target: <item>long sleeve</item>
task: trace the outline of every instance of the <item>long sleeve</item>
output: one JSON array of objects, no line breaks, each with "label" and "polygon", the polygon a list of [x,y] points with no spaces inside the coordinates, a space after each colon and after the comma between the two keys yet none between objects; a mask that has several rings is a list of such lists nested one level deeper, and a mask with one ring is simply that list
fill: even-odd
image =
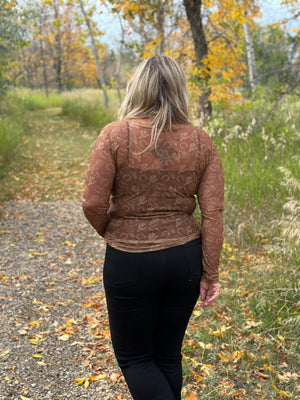
[{"label": "long sleeve", "polygon": [[116,169],[114,157],[113,157],[107,132],[103,129],[100,134],[93,147],[88,167],[85,187],[82,204],[83,211],[88,221],[92,225],[99,235],[103,236],[109,219],[108,212],[110,200]]},{"label": "long sleeve", "polygon": [[223,239],[223,221],[222,216],[224,192],[224,180],[222,166],[219,154],[210,138],[209,153],[207,157],[206,166],[202,176],[197,195],[201,213],[201,232],[203,256],[203,275],[202,280],[211,283],[218,282],[218,268]]}]

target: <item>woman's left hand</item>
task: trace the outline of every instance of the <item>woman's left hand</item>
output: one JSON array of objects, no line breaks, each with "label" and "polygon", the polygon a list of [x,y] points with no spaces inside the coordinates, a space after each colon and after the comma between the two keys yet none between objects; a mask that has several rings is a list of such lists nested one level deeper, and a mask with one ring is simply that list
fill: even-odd
[{"label": "woman's left hand", "polygon": [[200,294],[202,302],[201,307],[206,307],[214,303],[218,296],[220,291],[220,285],[217,281],[217,283],[209,283],[201,280],[200,285]]}]

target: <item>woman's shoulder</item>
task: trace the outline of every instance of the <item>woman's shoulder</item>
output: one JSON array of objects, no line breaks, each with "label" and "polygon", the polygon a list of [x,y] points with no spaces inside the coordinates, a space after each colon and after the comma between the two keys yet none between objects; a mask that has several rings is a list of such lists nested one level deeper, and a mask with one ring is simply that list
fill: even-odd
[{"label": "woman's shoulder", "polygon": [[128,129],[126,121],[122,120],[123,121],[114,121],[108,124],[104,127],[102,128],[99,136],[106,135],[109,141],[109,142],[113,143],[115,142],[117,143],[122,142],[127,135]]},{"label": "woman's shoulder", "polygon": [[105,127],[101,129],[105,131],[108,133],[115,132],[117,131],[126,129],[127,131],[127,121],[123,120],[117,120],[112,122],[111,122],[105,126]]}]

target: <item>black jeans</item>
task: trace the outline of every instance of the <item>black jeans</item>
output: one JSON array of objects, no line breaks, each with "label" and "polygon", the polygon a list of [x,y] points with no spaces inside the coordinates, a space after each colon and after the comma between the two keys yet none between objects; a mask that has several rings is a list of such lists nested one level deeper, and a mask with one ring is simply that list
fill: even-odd
[{"label": "black jeans", "polygon": [[134,400],[180,400],[182,383],[181,348],[184,335],[189,319],[199,295],[200,281],[202,270],[202,256],[201,243],[200,238],[182,245],[163,250],[139,253],[134,253],[119,251],[107,245],[104,267],[104,281],[112,342],[115,354],[132,396]]}]

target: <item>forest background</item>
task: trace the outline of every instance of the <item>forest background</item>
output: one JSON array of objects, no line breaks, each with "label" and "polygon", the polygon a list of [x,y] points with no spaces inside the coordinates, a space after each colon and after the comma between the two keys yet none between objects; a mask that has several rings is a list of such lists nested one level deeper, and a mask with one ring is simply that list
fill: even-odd
[{"label": "forest background", "polygon": [[[190,396],[197,395],[197,385],[204,387],[217,398],[274,399],[290,397],[295,399],[300,389],[296,381],[299,376],[299,251],[300,240],[299,203],[300,69],[300,3],[296,0],[281,0],[276,21],[265,24],[258,0],[155,0],[151,1],[69,0],[18,1],[0,0],[0,155],[1,203],[17,198],[37,201],[78,200],[82,194],[87,157],[101,127],[117,118],[117,110],[124,96],[126,85],[138,62],[154,54],[166,54],[176,59],[186,72],[190,97],[190,118],[192,123],[203,126],[213,138],[221,154],[226,181],[225,206],[225,238],[221,266],[221,278],[225,281],[221,307],[208,311],[208,317],[219,322],[206,336],[197,337],[196,330],[190,332],[184,350],[185,378],[190,387]],[[108,41],[107,15],[115,21],[117,38],[114,42]],[[201,328],[200,311],[196,311],[193,327]],[[237,375],[244,384],[236,385],[231,375]],[[74,121],[73,131],[67,131],[67,121]],[[47,119],[56,123],[47,129]],[[200,349],[201,358],[195,357],[195,351]]]}]

